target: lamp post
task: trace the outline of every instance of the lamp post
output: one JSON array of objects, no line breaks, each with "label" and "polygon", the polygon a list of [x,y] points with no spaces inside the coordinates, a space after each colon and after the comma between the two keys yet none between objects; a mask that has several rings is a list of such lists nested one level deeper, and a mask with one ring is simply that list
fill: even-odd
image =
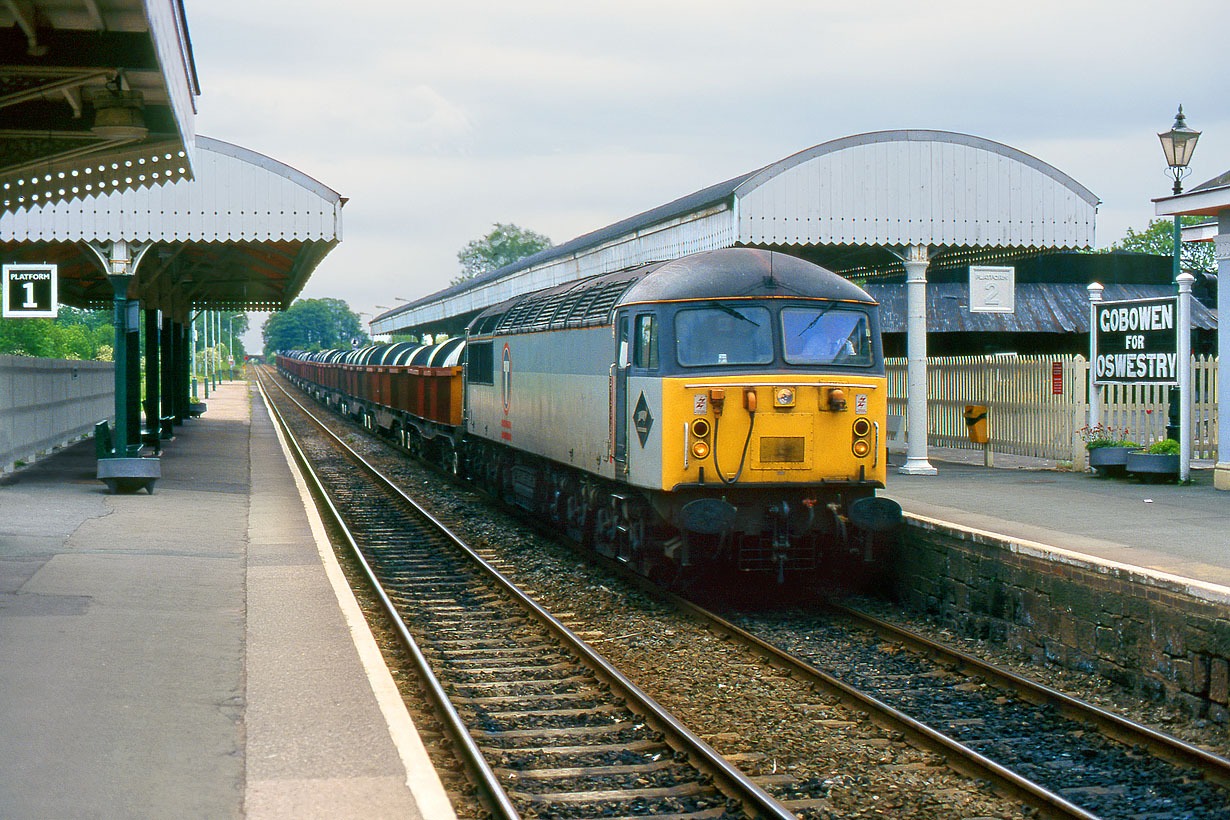
[{"label": "lamp post", "polygon": [[[1191,437],[1190,422],[1192,409],[1190,347],[1190,294],[1192,277],[1182,275],[1181,260],[1181,215],[1175,214],[1173,229],[1173,278],[1179,288],[1179,311],[1181,316],[1186,315],[1188,321],[1179,323],[1178,368],[1177,436],[1180,444],[1180,477],[1185,483],[1188,479],[1191,454]],[[1174,180],[1173,192],[1176,196],[1182,193],[1182,180],[1190,171],[1188,167],[1194,152],[1200,133],[1188,127],[1180,104],[1172,129],[1158,135],[1171,174]],[[1172,394],[1170,404],[1172,418],[1176,404]],[[1171,436],[1172,426],[1168,425],[1167,434]]]},{"label": "lamp post", "polygon": [[[1158,135],[1171,174],[1174,180],[1173,192],[1176,196],[1182,193],[1182,179],[1190,172],[1189,165],[1200,134],[1187,126],[1180,104],[1175,121],[1170,130]],[[1174,221],[1173,276],[1177,279],[1180,272],[1181,260],[1181,218],[1176,214]]]}]

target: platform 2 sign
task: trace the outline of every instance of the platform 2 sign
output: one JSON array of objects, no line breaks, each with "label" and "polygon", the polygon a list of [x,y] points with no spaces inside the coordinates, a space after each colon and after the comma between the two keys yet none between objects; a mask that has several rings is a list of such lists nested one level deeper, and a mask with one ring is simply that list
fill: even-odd
[{"label": "platform 2 sign", "polygon": [[2,316],[6,318],[56,318],[58,311],[58,291],[57,266],[52,264],[4,264],[3,269],[3,293]]},{"label": "platform 2 sign", "polygon": [[1178,385],[1177,328],[1177,297],[1114,302],[1094,303],[1094,384],[1137,384]]}]

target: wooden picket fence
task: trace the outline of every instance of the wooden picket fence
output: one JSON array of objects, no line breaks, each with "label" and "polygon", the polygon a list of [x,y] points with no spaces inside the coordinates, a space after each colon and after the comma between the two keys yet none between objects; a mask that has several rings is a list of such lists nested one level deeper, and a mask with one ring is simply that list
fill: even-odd
[{"label": "wooden picket fence", "polygon": [[[1073,463],[1074,468],[1084,468],[1089,411],[1089,362],[1082,356],[992,356],[931,357],[928,362],[928,442],[930,446],[982,450],[983,445],[970,442],[962,413],[967,405],[987,406],[991,451]],[[1147,444],[1166,437],[1168,399],[1165,387],[1112,385],[1103,388],[1101,423],[1122,437]],[[1217,437],[1216,356],[1193,356],[1192,456],[1199,459],[1215,459]],[[906,392],[906,361],[902,358],[887,359],[890,445],[904,443]]]}]

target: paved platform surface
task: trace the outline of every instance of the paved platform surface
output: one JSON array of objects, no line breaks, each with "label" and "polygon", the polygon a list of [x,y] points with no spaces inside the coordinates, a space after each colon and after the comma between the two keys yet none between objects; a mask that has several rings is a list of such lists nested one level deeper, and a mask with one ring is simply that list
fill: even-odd
[{"label": "paved platform surface", "polygon": [[1206,583],[1230,587],[1230,493],[1213,489],[1211,464],[1192,470],[1192,484],[1144,484],[1132,478],[1105,478],[1094,474],[1065,471],[1053,462],[995,453],[993,468],[984,467],[982,452],[932,448],[928,460],[939,471],[937,476],[904,476],[895,470],[905,457],[894,453],[884,494],[899,501],[906,512],[1076,552],[1104,561],[1111,561]]},{"label": "paved platform surface", "polygon": [[4,820],[154,818],[448,818],[453,814],[370,634],[293,475],[262,403],[242,381],[215,390],[205,417],[186,423],[165,450],[155,494],[111,495],[95,477],[93,442],[86,441],[0,479],[0,817]]}]

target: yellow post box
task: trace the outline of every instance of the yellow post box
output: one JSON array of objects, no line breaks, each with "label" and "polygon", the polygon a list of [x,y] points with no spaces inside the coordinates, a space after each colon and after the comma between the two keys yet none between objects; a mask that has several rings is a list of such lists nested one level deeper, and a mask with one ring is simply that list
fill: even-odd
[{"label": "yellow post box", "polygon": [[972,442],[986,444],[989,440],[987,416],[988,410],[987,406],[965,405],[963,415],[969,438]]}]

